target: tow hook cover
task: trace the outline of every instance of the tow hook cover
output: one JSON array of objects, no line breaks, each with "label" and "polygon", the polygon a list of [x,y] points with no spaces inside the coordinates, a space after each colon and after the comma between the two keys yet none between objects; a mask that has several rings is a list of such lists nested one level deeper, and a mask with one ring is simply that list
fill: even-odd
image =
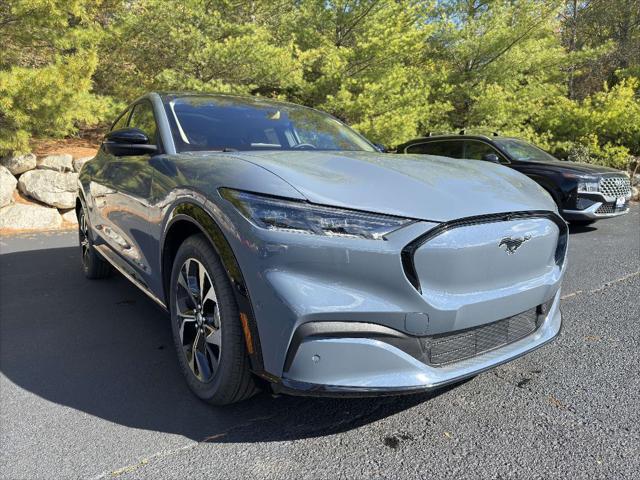
[{"label": "tow hook cover", "polygon": [[407,313],[405,316],[405,328],[408,333],[415,335],[426,335],[428,332],[429,318],[428,314],[424,313],[415,312],[413,313]]}]

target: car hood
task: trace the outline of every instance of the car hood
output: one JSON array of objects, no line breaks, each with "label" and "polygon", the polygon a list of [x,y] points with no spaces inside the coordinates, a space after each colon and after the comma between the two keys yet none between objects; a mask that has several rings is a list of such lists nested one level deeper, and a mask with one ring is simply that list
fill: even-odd
[{"label": "car hood", "polygon": [[556,211],[555,204],[549,195],[533,181],[511,169],[487,162],[468,160],[452,160],[448,158],[423,155],[402,155],[362,152],[322,152],[304,151],[272,152],[233,152],[234,156],[264,168],[288,183],[312,203],[322,204],[441,222],[464,217],[496,213],[533,210],[545,210]]},{"label": "car hood", "polygon": [[612,168],[591,164],[567,161],[553,160],[547,161],[528,161],[521,164],[524,167],[530,166],[538,169],[541,167],[547,170],[558,172],[569,172],[579,174],[589,175],[618,174],[623,174],[620,171]]}]

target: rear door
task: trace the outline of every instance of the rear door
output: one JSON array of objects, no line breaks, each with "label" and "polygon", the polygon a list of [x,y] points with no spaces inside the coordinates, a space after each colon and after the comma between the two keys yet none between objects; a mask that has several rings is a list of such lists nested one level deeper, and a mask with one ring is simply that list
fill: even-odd
[{"label": "rear door", "polygon": [[449,157],[454,158],[463,158],[463,144],[462,140],[434,140],[426,142],[414,144],[405,148],[405,153],[412,154],[424,154]]}]

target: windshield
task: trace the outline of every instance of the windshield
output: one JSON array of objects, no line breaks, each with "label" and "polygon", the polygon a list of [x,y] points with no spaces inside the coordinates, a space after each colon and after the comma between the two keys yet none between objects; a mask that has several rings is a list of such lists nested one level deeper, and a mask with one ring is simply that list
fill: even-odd
[{"label": "windshield", "polygon": [[200,151],[293,150],[375,151],[374,147],[360,135],[336,119],[326,114],[305,107],[252,98],[216,96],[185,96],[172,99],[165,105],[176,147],[177,152]]},{"label": "windshield", "polygon": [[521,140],[511,139],[500,139],[495,141],[503,149],[513,158],[520,161],[557,161],[557,159],[538,147]]}]

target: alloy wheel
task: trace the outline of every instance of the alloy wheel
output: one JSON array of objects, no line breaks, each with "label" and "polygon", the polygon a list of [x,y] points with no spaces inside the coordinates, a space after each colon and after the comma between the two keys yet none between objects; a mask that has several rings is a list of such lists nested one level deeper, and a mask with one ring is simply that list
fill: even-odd
[{"label": "alloy wheel", "polygon": [[209,273],[201,262],[193,258],[188,258],[181,267],[177,279],[175,304],[178,327],[182,349],[188,364],[193,374],[202,382],[208,382],[213,378],[219,367],[222,340],[220,314],[215,289]]},{"label": "alloy wheel", "polygon": [[79,243],[80,241],[82,260],[84,265],[87,265],[89,252],[90,247],[89,238],[88,226],[84,210],[80,210],[79,227]]}]

